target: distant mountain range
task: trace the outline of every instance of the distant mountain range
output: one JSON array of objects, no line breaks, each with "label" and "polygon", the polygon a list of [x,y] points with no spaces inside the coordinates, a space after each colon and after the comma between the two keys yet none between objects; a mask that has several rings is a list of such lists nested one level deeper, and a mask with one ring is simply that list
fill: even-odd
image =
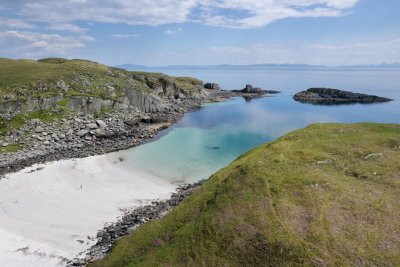
[{"label": "distant mountain range", "polygon": [[310,69],[340,69],[344,68],[351,69],[381,69],[400,68],[400,63],[384,63],[380,64],[360,65],[338,66],[333,67],[329,66],[321,65],[297,64],[279,64],[268,63],[264,64],[238,65],[225,64],[217,65],[180,65],[158,66],[148,66],[132,64],[122,64],[115,67],[131,70],[142,69],[147,69],[180,68],[287,68]]}]

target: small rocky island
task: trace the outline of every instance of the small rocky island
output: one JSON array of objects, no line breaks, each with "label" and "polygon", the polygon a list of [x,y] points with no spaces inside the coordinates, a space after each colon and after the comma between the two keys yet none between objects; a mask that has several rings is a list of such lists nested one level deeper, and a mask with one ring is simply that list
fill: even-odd
[{"label": "small rocky island", "polygon": [[281,93],[280,91],[270,90],[264,90],[259,87],[253,87],[251,84],[247,84],[244,89],[238,90],[231,90],[234,92],[248,94],[276,94]]},{"label": "small rocky island", "polygon": [[344,91],[336,89],[326,88],[311,88],[305,91],[302,91],[294,95],[294,100],[304,103],[317,104],[325,105],[346,104],[362,103],[363,104],[375,103],[386,102],[392,101],[392,99],[377,96],[358,93],[354,93],[349,91]]}]

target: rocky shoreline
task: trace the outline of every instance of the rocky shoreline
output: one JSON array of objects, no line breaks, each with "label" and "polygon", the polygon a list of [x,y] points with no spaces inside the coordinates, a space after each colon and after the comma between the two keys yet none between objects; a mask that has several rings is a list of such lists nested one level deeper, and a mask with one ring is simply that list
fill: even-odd
[{"label": "rocky shoreline", "polygon": [[[24,147],[21,151],[0,153],[0,175],[17,171],[34,164],[64,159],[79,158],[113,152],[139,145],[152,138],[159,131],[166,128],[175,123],[183,117],[185,112],[192,111],[200,107],[200,105],[209,102],[219,102],[231,97],[254,95],[255,96],[265,95],[265,92],[249,94],[237,92],[218,90],[209,90],[207,94],[197,97],[184,98],[176,100],[170,107],[161,112],[151,112],[145,113],[138,110],[131,110],[127,113],[117,112],[111,113],[103,118],[96,118],[92,114],[78,113],[60,120],[55,119],[48,124],[37,119],[29,121],[20,129],[12,131],[7,137],[10,142],[17,143]],[[4,147],[10,144],[6,143],[0,144]]]},{"label": "rocky shoreline", "polygon": [[[26,167],[51,161],[74,158],[78,158],[109,153],[139,145],[153,138],[156,133],[172,125],[182,118],[186,112],[197,110],[203,103],[220,102],[232,97],[266,97],[267,91],[253,92],[226,91],[218,89],[210,89],[204,91],[201,95],[181,97],[170,102],[170,106],[164,106],[163,110],[154,112],[145,112],[132,108],[126,112],[115,111],[111,112],[100,118],[88,113],[77,113],[47,122],[36,119],[29,120],[21,128],[11,131],[6,137],[5,141],[23,146],[22,150],[0,154],[0,180],[5,174],[18,171]],[[88,237],[88,240],[79,240],[80,243],[97,240],[96,244],[88,250],[83,252],[74,259],[64,259],[66,266],[85,266],[89,263],[103,258],[107,255],[113,244],[117,239],[127,235],[135,229],[146,222],[163,216],[177,205],[205,182],[202,181],[194,184],[180,186],[170,199],[164,201],[154,200],[150,205],[146,205],[125,213],[119,221],[108,226],[98,232],[97,237]],[[34,171],[39,171],[44,166],[38,166]],[[10,144],[0,144],[4,147]]]},{"label": "rocky shoreline", "polygon": [[[103,228],[102,230],[98,231],[96,238],[97,240],[96,244],[86,251],[81,253],[76,259],[67,260],[66,264],[68,267],[73,266],[85,266],[90,263],[105,258],[116,240],[129,234],[143,224],[152,220],[161,218],[166,214],[173,209],[189,196],[205,182],[205,180],[192,184],[181,185],[177,190],[177,192],[172,194],[170,199],[162,201],[153,201],[150,205],[146,205],[125,213],[119,221]],[[85,242],[83,239],[81,242]]]}]

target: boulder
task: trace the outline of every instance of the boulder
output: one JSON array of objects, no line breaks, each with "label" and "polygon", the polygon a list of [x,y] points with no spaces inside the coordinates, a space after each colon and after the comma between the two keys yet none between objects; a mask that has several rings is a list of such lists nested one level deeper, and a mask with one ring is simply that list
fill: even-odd
[{"label": "boulder", "polygon": [[96,124],[101,128],[106,128],[107,126],[107,124],[102,120],[96,120]]},{"label": "boulder", "polygon": [[205,89],[215,90],[219,90],[221,89],[219,85],[216,83],[206,83],[204,86]]},{"label": "boulder", "polygon": [[97,124],[95,123],[90,123],[86,125],[88,129],[93,130],[98,128]]},{"label": "boulder", "polygon": [[33,130],[37,133],[41,133],[45,131],[45,130],[42,126],[38,126]]},{"label": "boulder", "polygon": [[253,86],[249,84],[248,83],[244,89],[242,89],[243,94],[244,93],[258,93],[262,91],[261,88],[257,87],[253,87]]},{"label": "boulder", "polygon": [[132,118],[127,118],[129,119],[124,120],[124,124],[128,126],[132,126],[131,127],[135,126],[139,123],[140,119],[138,118],[130,117]]},{"label": "boulder", "polygon": [[151,123],[152,122],[152,118],[149,116],[142,116],[141,121],[144,123]]},{"label": "boulder", "polygon": [[83,130],[78,131],[76,135],[80,137],[82,137],[89,133],[90,132],[86,129],[81,129]]}]

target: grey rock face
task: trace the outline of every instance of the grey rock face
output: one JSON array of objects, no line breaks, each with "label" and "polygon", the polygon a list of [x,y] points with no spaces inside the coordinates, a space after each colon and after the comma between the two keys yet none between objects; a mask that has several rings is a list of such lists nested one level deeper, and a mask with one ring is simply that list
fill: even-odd
[{"label": "grey rock face", "polygon": [[137,90],[131,89],[126,89],[125,92],[126,93],[129,104],[129,105],[137,108],[141,111],[146,113],[153,112],[159,112],[164,110],[163,101],[162,99],[156,96],[151,94],[147,94]]},{"label": "grey rock face", "polygon": [[80,112],[92,114],[99,113],[104,109],[108,109],[113,107],[113,101],[110,100],[93,97],[87,97],[79,96],[73,98],[69,100],[67,107],[67,108],[76,112]]},{"label": "grey rock face", "polygon": [[310,88],[310,89],[298,93],[293,96],[294,100],[305,103],[318,104],[326,105],[337,104],[341,104],[364,103],[362,104],[370,103],[387,102],[393,100],[383,97],[379,97],[379,96],[355,93],[348,91],[344,91],[336,89],[326,88]]},{"label": "grey rock face", "polygon": [[49,97],[51,98],[35,99],[29,98],[25,101],[14,101],[0,102],[0,113],[3,114],[11,114],[17,111],[20,112],[29,112],[39,110],[45,110],[52,109],[57,107],[57,101],[61,99],[61,97]]}]

